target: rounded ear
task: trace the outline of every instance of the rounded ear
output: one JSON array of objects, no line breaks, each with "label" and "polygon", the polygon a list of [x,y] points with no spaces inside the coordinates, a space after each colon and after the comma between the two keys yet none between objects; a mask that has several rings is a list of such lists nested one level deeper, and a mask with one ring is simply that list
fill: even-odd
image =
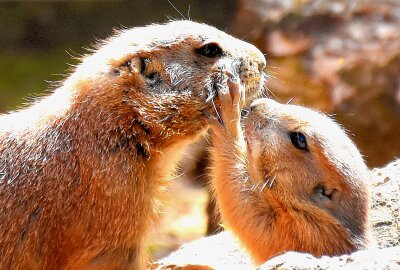
[{"label": "rounded ear", "polygon": [[143,74],[146,68],[147,63],[151,60],[147,59],[149,58],[136,57],[132,58],[130,62],[131,72],[134,73],[139,73]]},{"label": "rounded ear", "polygon": [[141,58],[141,57],[136,56],[128,59],[119,64],[113,71],[114,75],[118,76],[129,73],[132,74],[142,74],[144,71],[146,67],[146,62],[145,58]]},{"label": "rounded ear", "polygon": [[326,208],[331,209],[335,208],[338,204],[340,200],[342,195],[342,191],[340,189],[327,186],[323,184],[319,184],[314,188],[313,193],[313,197],[315,202],[319,205]]}]

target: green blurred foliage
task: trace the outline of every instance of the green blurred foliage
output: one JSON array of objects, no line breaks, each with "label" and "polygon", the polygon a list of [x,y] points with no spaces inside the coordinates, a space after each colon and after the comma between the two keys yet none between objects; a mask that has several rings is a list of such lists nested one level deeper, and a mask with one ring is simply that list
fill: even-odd
[{"label": "green blurred foliage", "polygon": [[51,83],[62,80],[66,71],[69,67],[65,64],[75,62],[63,49],[52,49],[45,52],[41,51],[33,51],[22,53],[0,53],[0,72],[1,76],[0,85],[0,111],[6,111],[20,107],[24,103],[28,102],[34,97],[45,91],[47,89],[51,89]]}]

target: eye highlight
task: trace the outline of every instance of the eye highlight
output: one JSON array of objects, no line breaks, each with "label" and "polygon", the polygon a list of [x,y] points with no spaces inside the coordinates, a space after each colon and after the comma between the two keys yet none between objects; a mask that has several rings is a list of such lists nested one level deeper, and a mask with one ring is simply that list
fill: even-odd
[{"label": "eye highlight", "polygon": [[305,151],[309,151],[307,147],[307,143],[305,135],[300,132],[290,132],[289,136],[292,144],[298,149]]},{"label": "eye highlight", "polygon": [[221,48],[218,44],[214,43],[208,43],[199,48],[195,49],[196,52],[201,55],[206,57],[213,58],[220,56],[224,53],[223,52]]}]

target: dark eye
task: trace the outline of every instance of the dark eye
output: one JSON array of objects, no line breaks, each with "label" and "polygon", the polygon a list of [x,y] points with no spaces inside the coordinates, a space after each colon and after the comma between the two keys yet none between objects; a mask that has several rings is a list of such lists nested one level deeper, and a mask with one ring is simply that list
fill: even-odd
[{"label": "dark eye", "polygon": [[296,148],[301,150],[308,151],[306,138],[302,133],[298,132],[290,132],[290,139],[292,143]]},{"label": "dark eye", "polygon": [[203,56],[207,57],[212,58],[222,55],[223,53],[222,49],[220,48],[218,44],[214,43],[209,43],[197,49],[196,50],[197,53]]}]

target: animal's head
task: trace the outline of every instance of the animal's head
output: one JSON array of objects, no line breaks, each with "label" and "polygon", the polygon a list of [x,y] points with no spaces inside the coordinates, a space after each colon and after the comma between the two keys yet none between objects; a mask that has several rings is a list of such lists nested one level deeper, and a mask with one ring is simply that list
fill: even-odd
[{"label": "animal's head", "polygon": [[[73,80],[81,83],[81,91],[93,91],[90,95],[109,104],[113,104],[111,108],[104,108],[111,114],[116,114],[124,129],[142,129],[155,138],[163,138],[167,140],[171,137],[178,136],[189,136],[207,127],[205,120],[206,115],[214,112],[214,102],[218,103],[215,89],[215,85],[221,77],[222,71],[227,70],[241,78],[250,97],[260,93],[264,87],[265,75],[263,70],[266,63],[263,54],[254,46],[233,37],[210,26],[189,21],[173,21],[165,24],[134,28],[120,31],[117,35],[105,41],[94,54],[85,58],[82,64],[76,70],[80,77]],[[91,89],[85,89],[85,85],[89,85]],[[100,102],[97,106],[102,106]]]},{"label": "animal's head", "polygon": [[320,113],[300,106],[281,104],[270,99],[260,99],[253,102],[248,116],[245,120],[247,142],[251,158],[256,165],[254,169],[259,178],[275,180],[271,189],[275,191],[279,200],[296,209],[318,209],[320,217],[334,224],[340,224],[359,245],[365,244],[365,239],[368,205],[367,183],[369,172],[359,151],[340,126],[331,119]]}]

